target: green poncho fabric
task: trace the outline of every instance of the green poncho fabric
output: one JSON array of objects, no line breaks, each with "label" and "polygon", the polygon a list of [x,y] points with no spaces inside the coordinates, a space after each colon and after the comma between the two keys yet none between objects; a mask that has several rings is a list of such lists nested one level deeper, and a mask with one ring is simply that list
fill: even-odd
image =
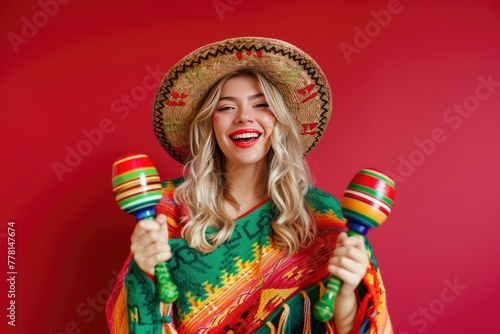
[{"label": "green poncho fabric", "polygon": [[[187,208],[173,201],[173,192],[182,179],[177,179],[164,183],[162,200],[156,208],[157,214],[166,214],[173,257],[167,262],[173,278],[179,289],[179,299],[172,305],[165,305],[161,310],[154,281],[140,270],[130,258],[126,262],[107,306],[108,324],[112,333],[161,334],[166,333],[335,333],[333,320],[328,323],[318,322],[311,314],[312,305],[324,291],[324,283],[329,276],[326,267],[339,233],[345,230],[345,223],[338,202],[330,195],[312,186],[307,197],[318,232],[314,243],[289,257],[274,245],[271,230],[273,218],[273,204],[270,200],[263,201],[235,221],[235,228],[229,240],[208,254],[202,254],[191,248],[180,235],[182,229],[181,218],[187,216]],[[366,240],[367,251],[371,261],[366,275],[358,289],[359,305],[354,332],[379,333],[392,332],[385,301],[385,294],[379,271],[370,246]]]}]

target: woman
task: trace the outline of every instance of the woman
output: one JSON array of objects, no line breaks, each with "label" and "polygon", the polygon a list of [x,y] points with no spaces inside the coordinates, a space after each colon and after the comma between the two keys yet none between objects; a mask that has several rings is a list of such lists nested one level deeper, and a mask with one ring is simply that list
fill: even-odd
[{"label": "woman", "polygon": [[[111,332],[154,333],[307,333],[337,333],[390,331],[390,324],[385,305],[383,288],[375,261],[367,255],[367,241],[361,237],[346,237],[345,224],[337,200],[312,186],[303,156],[319,141],[330,114],[330,90],[322,72],[314,61],[299,49],[281,41],[258,38],[238,38],[212,44],[197,50],[183,59],[167,73],[157,93],[153,119],[158,139],[172,157],[186,165],[186,177],[164,183],[162,199],[157,207],[157,220],[139,221],[132,235],[131,258],[126,263],[107,308]],[[324,291],[323,283],[332,273],[344,281],[335,301],[335,312],[332,321],[321,323],[311,316],[312,305]],[[168,260],[168,265],[180,292],[178,300],[170,305],[162,305],[155,296],[154,266]]]}]

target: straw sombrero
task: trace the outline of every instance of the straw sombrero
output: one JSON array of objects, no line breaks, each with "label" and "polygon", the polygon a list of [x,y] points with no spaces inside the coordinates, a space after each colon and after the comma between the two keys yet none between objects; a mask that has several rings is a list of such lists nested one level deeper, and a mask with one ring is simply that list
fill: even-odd
[{"label": "straw sombrero", "polygon": [[253,69],[263,74],[276,85],[281,92],[290,111],[295,117],[304,147],[304,154],[309,153],[318,142],[325,130],[331,114],[332,104],[330,87],[324,74],[316,62],[306,53],[289,43],[275,39],[255,37],[242,37],[229,39],[203,46],[184,57],[166,73],[156,92],[152,113],[154,131],[158,140],[164,149],[176,160],[183,164],[187,163],[190,155],[189,142],[189,131],[191,122],[206,96],[215,84],[223,77],[232,72],[245,69]]}]

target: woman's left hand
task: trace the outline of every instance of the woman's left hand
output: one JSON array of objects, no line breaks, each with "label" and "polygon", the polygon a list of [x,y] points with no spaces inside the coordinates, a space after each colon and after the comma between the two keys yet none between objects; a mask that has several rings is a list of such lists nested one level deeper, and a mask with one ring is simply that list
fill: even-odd
[{"label": "woman's left hand", "polygon": [[341,232],[338,237],[335,249],[332,256],[329,260],[328,265],[328,271],[342,280],[343,282],[342,286],[338,294],[341,296],[345,296],[354,292],[357,287],[366,274],[368,265],[368,259],[363,236],[357,235],[348,237],[346,232]]}]

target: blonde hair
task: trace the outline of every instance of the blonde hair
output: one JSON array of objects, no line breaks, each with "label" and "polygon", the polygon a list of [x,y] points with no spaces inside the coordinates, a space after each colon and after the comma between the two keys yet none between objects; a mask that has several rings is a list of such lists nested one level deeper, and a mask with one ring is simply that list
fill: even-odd
[{"label": "blonde hair", "polygon": [[[192,158],[186,166],[185,181],[175,190],[174,197],[177,202],[183,202],[187,205],[190,217],[184,217],[187,221],[181,233],[191,247],[203,253],[210,252],[229,239],[234,229],[234,222],[224,209],[224,200],[233,204],[237,203],[229,192],[224,171],[224,155],[218,147],[213,130],[211,118],[219,99],[221,90],[226,81],[240,75],[257,77],[270,109],[275,116],[276,121],[271,136],[271,148],[267,156],[267,169],[262,174],[263,180],[267,185],[267,194],[273,204],[274,219],[271,225],[275,244],[289,255],[293,254],[313,241],[316,231],[305,196],[308,192],[310,183],[309,170],[304,160],[302,143],[300,139],[296,121],[289,111],[279,90],[262,74],[252,71],[241,71],[229,74],[220,80],[208,95],[191,124],[190,133],[190,146]],[[215,228],[215,232],[207,236],[207,228]]]}]

